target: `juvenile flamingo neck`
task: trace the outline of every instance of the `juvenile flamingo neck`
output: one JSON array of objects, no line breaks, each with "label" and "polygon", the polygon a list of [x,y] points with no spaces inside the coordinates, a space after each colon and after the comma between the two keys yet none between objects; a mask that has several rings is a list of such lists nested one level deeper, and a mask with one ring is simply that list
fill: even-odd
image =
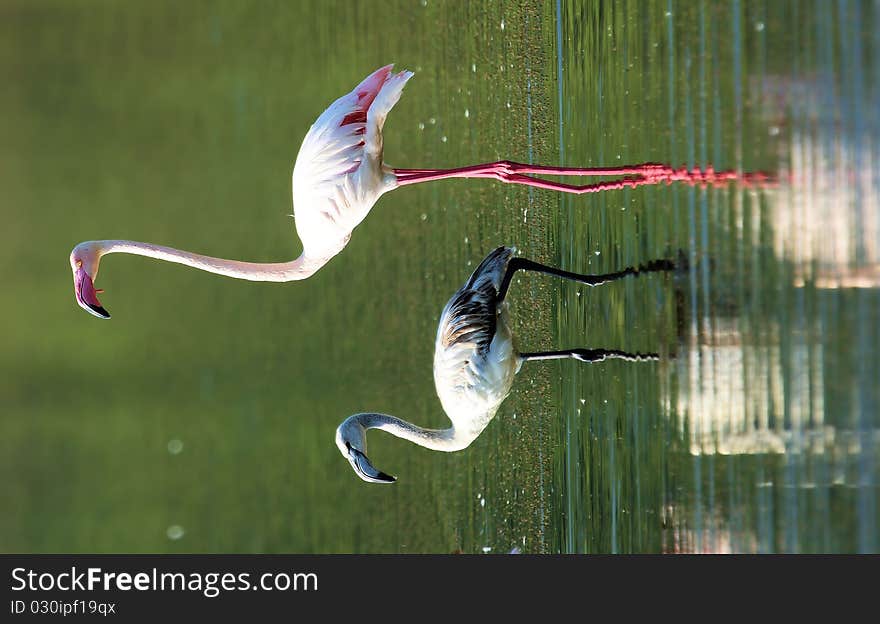
[{"label": "juvenile flamingo neck", "polygon": [[363,428],[365,434],[368,429],[378,429],[400,438],[431,450],[446,452],[452,452],[464,449],[474,440],[470,437],[461,435],[454,427],[442,430],[422,428],[399,418],[385,414],[373,413],[363,413],[356,416],[357,421]]},{"label": "juvenile flamingo neck", "polygon": [[305,253],[293,261],[278,263],[257,263],[217,258],[144,242],[121,240],[106,240],[87,243],[100,256],[113,253],[123,253],[148,257],[189,266],[204,271],[233,278],[254,281],[277,282],[286,282],[305,279],[312,275],[328,262],[329,258],[318,259],[307,257]]}]

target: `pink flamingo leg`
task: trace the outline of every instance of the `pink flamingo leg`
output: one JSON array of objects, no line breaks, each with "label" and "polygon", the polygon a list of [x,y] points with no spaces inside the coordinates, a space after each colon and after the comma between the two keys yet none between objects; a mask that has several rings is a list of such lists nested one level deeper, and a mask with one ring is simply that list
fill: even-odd
[{"label": "pink flamingo leg", "polygon": [[[741,173],[732,170],[716,171],[710,164],[705,170],[681,168],[675,169],[670,166],[654,163],[646,163],[638,165],[602,168],[571,168],[525,164],[508,161],[501,161],[451,169],[393,169],[399,186],[403,186],[436,180],[455,178],[493,178],[506,183],[520,184],[557,191],[579,194],[662,183],[682,182],[688,185],[704,187],[711,184],[722,184],[728,182],[739,182],[748,187],[774,185],[771,177],[763,172]],[[528,177],[526,173],[565,176],[634,176],[618,180],[585,185],[572,185]]]},{"label": "pink flamingo leg", "polygon": [[620,180],[608,181],[583,185],[574,185],[533,178],[523,175],[515,174],[502,180],[507,183],[520,184],[540,188],[575,194],[586,194],[626,188],[635,188],[640,186],[657,184],[660,180],[645,177],[635,178],[628,177]]},{"label": "pink flamingo leg", "polygon": [[446,175],[439,173],[416,174],[398,178],[398,186],[403,186],[440,179],[453,178],[482,178],[495,179],[506,183],[523,185],[575,194],[582,194],[621,189],[627,187],[633,188],[644,185],[657,184],[659,180],[652,178],[625,178],[621,180],[609,181],[585,185],[573,185],[533,178],[518,174],[501,174],[494,172],[476,171],[478,172],[457,172],[453,175]]},{"label": "pink flamingo leg", "polygon": [[647,177],[654,177],[671,173],[672,169],[665,165],[654,163],[644,163],[640,165],[596,168],[576,168],[525,164],[509,161],[498,161],[491,163],[486,163],[451,169],[394,169],[395,174],[399,177],[408,177],[414,175],[430,174],[443,177],[434,177],[430,179],[439,179],[455,177],[472,177],[466,174],[477,173],[535,174],[567,176],[608,176],[639,175]]}]

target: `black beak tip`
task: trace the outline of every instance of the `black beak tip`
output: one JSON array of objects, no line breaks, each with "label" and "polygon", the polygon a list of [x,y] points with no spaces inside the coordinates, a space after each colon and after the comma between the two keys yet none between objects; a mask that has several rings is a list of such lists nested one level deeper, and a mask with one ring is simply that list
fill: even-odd
[{"label": "black beak tip", "polygon": [[89,307],[95,314],[101,318],[106,319],[110,319],[111,317],[110,313],[102,306],[89,305]]},{"label": "black beak tip", "polygon": [[362,452],[347,445],[349,455],[349,459],[355,471],[363,480],[374,483],[392,483],[396,482],[397,478],[374,468],[366,457]]},{"label": "black beak tip", "polygon": [[379,472],[376,478],[382,482],[387,483],[394,483],[398,480],[396,477],[389,475],[383,472]]}]

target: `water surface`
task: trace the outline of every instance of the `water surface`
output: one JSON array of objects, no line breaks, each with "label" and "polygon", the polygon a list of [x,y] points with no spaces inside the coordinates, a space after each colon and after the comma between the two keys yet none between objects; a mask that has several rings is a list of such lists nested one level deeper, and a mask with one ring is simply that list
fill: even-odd
[{"label": "water surface", "polygon": [[[201,552],[484,552],[877,551],[879,411],[880,213],[878,209],[878,15],[876,2],[781,2],[449,3],[419,0],[372,7],[356,4],[120,3],[6,2],[0,12],[0,69],[10,86],[0,95],[4,284],[0,297],[5,331],[0,357],[0,507],[0,549],[6,551]],[[702,188],[676,184],[574,197],[486,181],[449,181],[402,189],[383,198],[340,256],[307,282],[282,285],[237,282],[146,259],[116,255],[103,262],[99,283],[113,321],[102,323],[82,313],[72,299],[67,255],[75,242],[98,238],[133,238],[244,260],[277,261],[300,254],[290,214],[290,172],[301,138],[323,108],[375,68],[392,61],[417,73],[386,125],[386,159],[402,167],[454,166],[503,158],[578,167],[650,161],[778,173],[774,189]],[[588,346],[662,352],[662,363],[535,363],[525,366],[495,421],[465,452],[440,455],[373,432],[370,457],[401,479],[392,487],[369,486],[356,478],[333,444],[334,429],[346,415],[365,410],[389,412],[426,426],[445,427],[430,368],[436,323],[446,301],[490,248],[515,244],[521,254],[571,270],[596,273],[682,253],[689,268],[677,277],[647,276],[591,289],[524,274],[510,290],[514,323],[523,351]]]}]

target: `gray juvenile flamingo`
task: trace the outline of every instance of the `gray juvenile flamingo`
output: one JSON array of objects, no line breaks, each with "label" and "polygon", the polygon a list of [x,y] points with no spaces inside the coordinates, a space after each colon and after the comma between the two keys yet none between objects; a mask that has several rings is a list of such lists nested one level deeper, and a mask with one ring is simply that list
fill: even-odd
[{"label": "gray juvenile flamingo", "polygon": [[446,429],[425,429],[391,415],[368,412],[351,415],[336,429],[336,445],[360,478],[368,482],[393,483],[395,478],[375,468],[366,455],[366,432],[370,429],[378,429],[432,450],[450,452],[464,449],[474,441],[491,421],[510,391],[514,377],[525,361],[571,358],[585,362],[597,362],[610,358],[638,361],[659,359],[656,353],[636,353],[604,348],[576,348],[557,351],[517,353],[508,321],[508,307],[505,297],[514,273],[519,270],[535,271],[592,286],[604,284],[631,275],[672,270],[676,267],[671,260],[656,260],[640,266],[602,275],[583,275],[565,271],[513,255],[514,249],[501,246],[490,253],[475,270],[463,287],[454,294],[442,312],[436,337],[433,369],[436,391],[452,426]]}]

